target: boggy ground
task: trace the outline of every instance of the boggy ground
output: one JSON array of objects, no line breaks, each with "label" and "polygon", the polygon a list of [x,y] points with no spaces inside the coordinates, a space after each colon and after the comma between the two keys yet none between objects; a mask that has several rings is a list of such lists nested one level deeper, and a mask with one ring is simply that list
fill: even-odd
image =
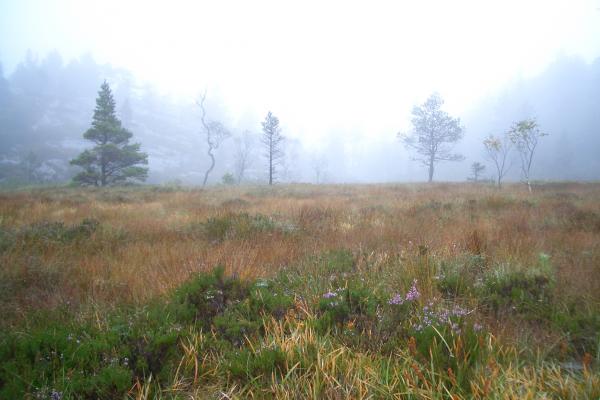
[{"label": "boggy ground", "polygon": [[460,184],[225,187],[198,190],[163,187],[96,189],[48,188],[0,193],[0,398],[552,398],[598,398],[600,394],[600,184],[555,183],[536,186],[532,195],[519,185],[511,185],[500,191],[489,186]]}]

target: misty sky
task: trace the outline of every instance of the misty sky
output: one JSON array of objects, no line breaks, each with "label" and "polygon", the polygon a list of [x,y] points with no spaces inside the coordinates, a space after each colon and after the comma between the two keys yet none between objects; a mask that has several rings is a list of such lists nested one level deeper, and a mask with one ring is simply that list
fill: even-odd
[{"label": "misty sky", "polygon": [[280,118],[285,133],[304,140],[309,146],[330,132],[345,132],[349,137],[376,138],[393,138],[396,131],[407,128],[411,107],[437,89],[446,100],[448,110],[458,116],[480,99],[516,79],[532,77],[561,55],[578,55],[589,61],[600,56],[600,0],[526,1],[352,1],[164,1],[0,0],[0,58],[6,74],[11,72],[29,48],[42,57],[53,49],[59,50],[66,62],[89,51],[96,60],[131,70],[140,81],[149,81],[162,91],[193,100],[205,86],[211,97],[220,99],[232,121],[260,121],[270,109]]}]

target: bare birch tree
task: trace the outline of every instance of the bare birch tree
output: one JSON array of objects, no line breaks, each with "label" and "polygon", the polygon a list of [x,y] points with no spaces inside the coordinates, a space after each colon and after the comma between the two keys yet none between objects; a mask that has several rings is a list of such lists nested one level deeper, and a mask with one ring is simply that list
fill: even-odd
[{"label": "bare birch tree", "polygon": [[502,188],[502,182],[506,174],[512,165],[509,156],[512,146],[512,142],[508,136],[498,137],[491,135],[483,141],[486,152],[486,158],[492,161],[496,169],[496,181],[498,188]]},{"label": "bare birch tree", "polygon": [[206,185],[209,175],[214,168],[216,163],[214,151],[217,150],[222,142],[231,136],[230,132],[226,129],[222,123],[218,121],[208,120],[207,118],[205,106],[206,94],[206,90],[197,103],[201,111],[201,122],[207,145],[207,153],[211,161],[210,165],[205,172],[203,183],[203,187]]},{"label": "bare birch tree", "polygon": [[531,169],[534,157],[540,138],[548,135],[540,130],[536,120],[533,118],[520,121],[514,124],[508,133],[510,140],[515,146],[519,154],[521,162],[521,170],[529,191],[530,193],[532,191],[531,182]]}]

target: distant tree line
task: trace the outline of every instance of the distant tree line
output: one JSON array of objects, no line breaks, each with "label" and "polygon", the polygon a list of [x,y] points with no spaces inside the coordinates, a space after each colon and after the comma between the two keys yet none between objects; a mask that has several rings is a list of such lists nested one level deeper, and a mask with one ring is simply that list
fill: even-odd
[{"label": "distant tree line", "polygon": [[[85,132],[84,138],[97,144],[94,148],[82,152],[71,164],[83,168],[72,180],[82,185],[105,186],[126,183],[134,180],[145,181],[149,169],[140,166],[148,163],[148,156],[140,151],[140,143],[128,144],[133,134],[124,127],[116,114],[116,103],[106,80],[99,91],[93,116],[92,127]],[[441,109],[444,103],[440,95],[434,92],[422,105],[413,107],[412,130],[409,134],[398,134],[405,145],[417,153],[415,160],[428,167],[428,181],[432,183],[436,164],[443,161],[463,161],[465,156],[452,152],[453,145],[463,137],[464,129],[458,118],[454,118]],[[516,148],[521,164],[521,171],[528,188],[531,193],[531,168],[539,140],[546,135],[539,128],[535,118],[517,122],[501,138],[491,135],[483,141],[487,158],[493,162],[497,172],[496,183],[501,188],[503,178],[510,167],[509,154],[512,148]],[[271,185],[277,181],[278,169],[284,157],[282,146],[284,140],[277,117],[269,111],[263,123],[261,141],[268,168],[268,184]],[[206,141],[210,164],[204,175],[203,186],[207,183],[209,175],[215,166],[216,160],[214,152],[231,134],[221,122],[208,119],[205,105],[206,97],[206,91],[199,99],[201,130]],[[235,156],[239,183],[248,164],[249,148],[240,141]],[[478,161],[471,165],[472,176],[469,180],[479,182],[486,167]],[[314,160],[317,183],[322,172],[323,160]],[[223,184],[233,184],[236,180],[230,172],[222,177]],[[32,174],[33,159],[29,156],[28,176]]]},{"label": "distant tree line", "polygon": [[[168,171],[176,171],[179,176],[194,176],[204,185],[213,182],[236,184],[263,179],[270,184],[290,180],[291,170],[298,165],[298,148],[293,139],[285,138],[278,118],[269,111],[260,126],[261,133],[226,126],[225,119],[209,102],[205,92],[196,104],[184,105],[162,97],[149,86],[136,86],[133,77],[126,71],[95,63],[89,55],[65,64],[57,53],[51,53],[41,60],[29,54],[7,78],[0,64],[0,184],[34,184],[65,181],[72,178],[75,183],[90,185],[113,185],[145,180],[152,173],[160,179],[160,171],[148,168],[149,160],[162,166],[163,178],[171,176]],[[532,106],[527,113],[513,114],[512,122],[503,117],[493,129],[481,124],[474,124],[466,138],[464,121],[445,112],[443,98],[436,93],[412,108],[411,129],[398,135],[415,160],[424,167],[424,176],[431,183],[442,172],[448,177],[449,163],[466,160],[460,144],[478,137],[485,161],[473,160],[468,180],[479,183],[493,180],[500,189],[507,178],[520,176],[528,189],[532,191],[532,182],[542,175],[555,154],[565,169],[583,157],[593,170],[598,158],[589,159],[599,140],[589,132],[590,121],[600,122],[587,102],[580,113],[570,103],[564,105],[572,112],[564,114],[564,118],[578,117],[588,125],[571,124],[588,136],[571,137],[564,130],[555,134],[555,127],[563,116],[559,112],[553,121],[544,109],[544,130],[540,125]],[[600,61],[585,70],[577,63],[556,64],[553,85],[559,85],[566,73],[585,75],[590,84],[577,86],[572,93],[586,92],[590,98],[600,99],[600,94],[593,94],[594,82],[600,83]],[[336,154],[316,150],[304,163],[314,182],[321,183],[327,175],[327,167],[343,168],[345,164],[332,162]],[[93,95],[104,78],[114,104],[103,110],[112,122],[101,121],[97,103],[94,110]],[[546,143],[549,139],[556,147],[554,154]],[[554,133],[547,140],[547,128]],[[85,141],[92,142],[92,147],[86,146]],[[582,154],[578,158],[567,154]]]}]

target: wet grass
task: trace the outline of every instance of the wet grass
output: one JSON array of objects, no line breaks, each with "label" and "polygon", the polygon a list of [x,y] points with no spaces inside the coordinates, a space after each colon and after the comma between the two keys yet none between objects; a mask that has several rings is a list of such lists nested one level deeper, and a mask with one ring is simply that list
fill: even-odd
[{"label": "wet grass", "polygon": [[50,189],[0,193],[0,354],[0,398],[558,398],[598,398],[600,394],[600,232],[597,227],[600,210],[600,184],[542,185],[531,195],[517,185],[501,191],[475,185],[433,185],[305,186],[226,188],[199,190],[141,188],[100,190]]}]

